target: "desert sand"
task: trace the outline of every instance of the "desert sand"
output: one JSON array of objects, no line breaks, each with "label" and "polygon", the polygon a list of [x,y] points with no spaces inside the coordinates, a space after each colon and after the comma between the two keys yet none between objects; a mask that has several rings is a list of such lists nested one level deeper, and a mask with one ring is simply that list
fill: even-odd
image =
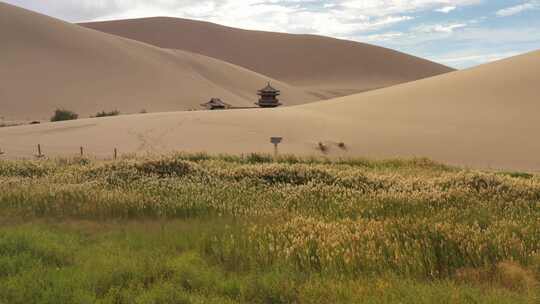
[{"label": "desert sand", "polygon": [[48,119],[57,107],[63,107],[87,117],[99,111],[117,109],[123,113],[137,113],[143,109],[150,111],[176,111],[196,108],[213,97],[218,97],[235,106],[253,106],[256,101],[256,91],[266,85],[269,80],[277,87],[283,90],[283,100],[288,105],[300,104],[321,99],[316,96],[268,77],[216,59],[179,50],[165,50],[139,42],[107,34],[64,22],[0,2],[0,36],[2,40],[0,51],[0,116],[9,121],[18,120],[39,120]]},{"label": "desert sand", "polygon": [[[375,91],[299,106],[273,109],[185,112],[132,115],[110,118],[84,120],[0,129],[0,148],[6,151],[5,158],[32,157],[39,142],[48,156],[76,155],[82,145],[89,154],[99,157],[111,157],[114,146],[122,153],[163,153],[172,151],[228,153],[273,152],[273,147],[269,142],[269,136],[283,136],[284,140],[280,147],[280,153],[293,153],[307,155],[323,155],[317,148],[320,141],[328,147],[327,156],[357,156],[381,158],[392,157],[427,157],[447,163],[478,168],[540,170],[540,142],[535,138],[540,134],[538,89],[537,85],[540,80],[540,51],[469,69]],[[346,149],[338,148],[338,142],[346,143]]]},{"label": "desert sand", "polygon": [[298,35],[237,29],[200,21],[161,17],[91,23],[81,24],[86,27],[144,42],[164,48],[179,49],[204,55],[226,61],[291,84],[306,87],[322,98],[342,96],[420,79],[452,71],[452,69],[442,65],[392,50],[356,42],[311,35]]}]

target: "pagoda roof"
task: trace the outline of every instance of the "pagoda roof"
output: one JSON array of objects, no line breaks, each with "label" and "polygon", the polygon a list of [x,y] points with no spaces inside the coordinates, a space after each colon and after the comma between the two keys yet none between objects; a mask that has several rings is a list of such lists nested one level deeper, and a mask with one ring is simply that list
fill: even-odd
[{"label": "pagoda roof", "polygon": [[261,92],[268,92],[277,93],[281,91],[277,89],[275,89],[275,88],[271,86],[270,82],[268,82],[267,86],[264,88],[258,91]]}]

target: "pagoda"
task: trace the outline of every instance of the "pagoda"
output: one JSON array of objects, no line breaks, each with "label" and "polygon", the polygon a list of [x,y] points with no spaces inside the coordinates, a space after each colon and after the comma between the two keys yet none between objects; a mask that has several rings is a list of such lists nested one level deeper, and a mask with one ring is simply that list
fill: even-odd
[{"label": "pagoda", "polygon": [[281,94],[279,90],[276,89],[271,86],[270,82],[268,82],[267,86],[257,92],[260,97],[259,101],[256,103],[259,107],[264,108],[272,108],[277,107],[281,105],[278,98],[277,97]]}]

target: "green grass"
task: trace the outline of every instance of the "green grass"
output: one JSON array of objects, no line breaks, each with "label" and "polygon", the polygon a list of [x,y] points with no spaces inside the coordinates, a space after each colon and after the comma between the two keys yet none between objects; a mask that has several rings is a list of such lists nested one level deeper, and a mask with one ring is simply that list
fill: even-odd
[{"label": "green grass", "polygon": [[424,159],[389,160],[302,158],[287,155],[277,159],[264,155],[230,156],[180,155],[166,157],[128,158],[116,162],[81,159],[62,159],[43,161],[0,161],[0,303],[406,303],[538,303],[540,292],[540,178],[534,174],[481,172],[450,167]]}]

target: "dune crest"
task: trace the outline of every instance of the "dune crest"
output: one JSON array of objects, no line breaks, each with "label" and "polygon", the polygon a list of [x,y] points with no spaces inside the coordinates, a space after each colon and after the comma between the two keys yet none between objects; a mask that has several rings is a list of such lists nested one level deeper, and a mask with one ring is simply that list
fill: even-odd
[{"label": "dune crest", "polygon": [[323,98],[342,96],[434,76],[452,71],[452,69],[442,65],[392,50],[362,43],[319,36],[277,33],[245,30],[227,27],[206,22],[174,18],[157,17],[151,18],[85,23],[80,25],[96,30],[144,42],[164,48],[179,49],[201,54],[229,62],[292,84],[305,87]]}]

